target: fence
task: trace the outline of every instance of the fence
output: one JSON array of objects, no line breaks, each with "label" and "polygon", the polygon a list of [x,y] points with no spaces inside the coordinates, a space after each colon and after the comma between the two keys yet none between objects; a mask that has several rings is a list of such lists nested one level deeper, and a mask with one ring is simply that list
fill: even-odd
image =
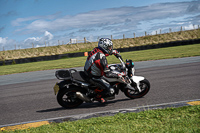
[{"label": "fence", "polygon": [[73,44],[82,43],[80,42],[87,43],[91,41],[89,41],[84,37],[84,39],[83,40],[71,39],[69,40],[71,41],[66,44]]},{"label": "fence", "polygon": [[[54,60],[69,57],[73,57],[88,56],[89,50],[88,52],[84,52],[72,53],[56,55],[46,56],[34,57],[30,58],[26,58],[10,60],[0,61],[0,66],[4,65],[19,64],[23,63],[36,62],[41,61]],[[116,49],[121,52],[135,51],[140,50],[151,49],[167,47],[177,46],[184,45],[200,43],[200,39],[194,39],[190,40],[178,41],[162,43],[158,44],[150,45],[138,46],[126,48],[122,48]]]},{"label": "fence", "polygon": [[[70,41],[68,43],[64,44],[64,41],[62,41],[62,45],[71,44],[84,43],[89,43],[91,42],[87,40],[85,36],[83,39],[83,40],[74,39],[70,39]],[[155,35],[159,34],[167,33],[171,33],[172,31],[171,27],[170,29],[169,27],[169,32],[164,32],[162,33],[162,29],[161,29],[158,31],[156,31]],[[198,27],[193,24],[193,29],[200,29],[200,28],[199,24]],[[180,31],[184,31],[186,30],[185,27],[181,26],[180,29]],[[44,44],[45,42],[45,47],[51,46],[49,44],[49,41],[48,44],[45,40]],[[133,33],[132,37],[130,38],[134,37],[132,38],[136,38],[136,33]],[[144,36],[148,36],[149,35],[145,30],[144,35]],[[6,51],[5,47],[3,45],[2,47],[2,51]],[[32,42],[32,47],[29,48],[35,48],[35,44],[33,43]],[[14,48],[14,50],[17,50],[17,46],[15,43]],[[58,44],[56,45],[61,45],[60,42],[60,40],[58,40]],[[124,39],[126,38],[124,33],[122,37]],[[18,49],[21,49],[21,47],[22,46],[18,45]],[[111,34],[110,38],[113,39],[113,37]],[[97,40],[98,41],[100,37],[98,37]],[[142,36],[137,36],[140,37]],[[116,38],[119,39],[121,38]],[[0,50],[1,52],[1,48]]]}]

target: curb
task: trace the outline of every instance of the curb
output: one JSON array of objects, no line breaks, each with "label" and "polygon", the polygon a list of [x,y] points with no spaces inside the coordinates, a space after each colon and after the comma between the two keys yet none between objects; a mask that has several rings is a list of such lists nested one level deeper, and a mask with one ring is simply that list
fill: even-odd
[{"label": "curb", "polygon": [[41,120],[24,122],[5,125],[0,125],[0,127],[1,131],[8,130],[18,130],[27,129],[33,127],[37,127],[53,123],[60,123],[69,121],[73,121],[77,120],[86,119],[97,117],[109,116],[113,116],[118,113],[127,113],[144,111],[149,110],[162,109],[174,107],[175,108],[179,107],[188,106],[200,105],[200,99],[194,99],[196,100],[191,100],[175,102],[159,104],[142,106],[132,108],[113,110],[105,111],[92,113],[76,115],[67,116],[54,118],[47,119]]}]

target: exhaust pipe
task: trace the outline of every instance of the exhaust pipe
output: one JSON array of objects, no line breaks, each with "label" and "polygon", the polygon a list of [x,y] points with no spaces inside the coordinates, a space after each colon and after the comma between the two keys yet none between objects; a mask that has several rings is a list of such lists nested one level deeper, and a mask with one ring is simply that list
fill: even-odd
[{"label": "exhaust pipe", "polygon": [[84,94],[83,94],[80,92],[76,92],[76,94],[77,98],[78,98],[86,102],[93,102],[89,99],[91,98],[89,98]]}]

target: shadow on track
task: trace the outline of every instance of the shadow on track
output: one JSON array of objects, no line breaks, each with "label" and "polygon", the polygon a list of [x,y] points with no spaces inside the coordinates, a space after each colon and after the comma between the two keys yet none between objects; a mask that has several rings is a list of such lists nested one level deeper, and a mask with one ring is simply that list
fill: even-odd
[{"label": "shadow on track", "polygon": [[[126,99],[121,99],[117,100],[109,101],[103,104],[98,102],[90,103],[84,103],[78,107],[70,109],[68,109],[66,110],[84,109],[82,108],[95,108],[104,107],[108,105],[109,104],[113,104],[117,102],[121,102],[130,100],[134,100],[133,99],[125,98]],[[67,109],[62,107],[61,107],[57,108],[56,108],[41,110],[35,112],[41,113],[50,112],[65,110]]]}]

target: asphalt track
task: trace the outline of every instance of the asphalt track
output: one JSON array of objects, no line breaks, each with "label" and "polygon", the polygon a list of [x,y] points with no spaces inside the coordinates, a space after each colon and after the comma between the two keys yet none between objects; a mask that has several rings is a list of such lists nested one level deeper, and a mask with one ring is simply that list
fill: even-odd
[{"label": "asphalt track", "polygon": [[[29,121],[34,121],[47,119],[54,118],[59,118],[68,116],[84,114],[114,110],[124,109],[159,104],[176,102],[196,99],[200,99],[200,56],[196,57],[181,58],[153,61],[135,62],[136,70],[136,75],[141,75],[145,77],[150,81],[151,85],[151,89],[149,93],[142,98],[136,99],[131,100],[121,93],[113,100],[109,101],[107,105],[102,105],[99,103],[84,103],[79,107],[75,109],[65,109],[59,106],[56,100],[56,97],[53,92],[53,88],[54,84],[58,81],[54,75],[55,70],[44,71],[25,73],[19,74],[15,74],[0,76],[0,126],[12,124],[17,123],[21,123]],[[82,67],[76,69],[82,70]]]}]

